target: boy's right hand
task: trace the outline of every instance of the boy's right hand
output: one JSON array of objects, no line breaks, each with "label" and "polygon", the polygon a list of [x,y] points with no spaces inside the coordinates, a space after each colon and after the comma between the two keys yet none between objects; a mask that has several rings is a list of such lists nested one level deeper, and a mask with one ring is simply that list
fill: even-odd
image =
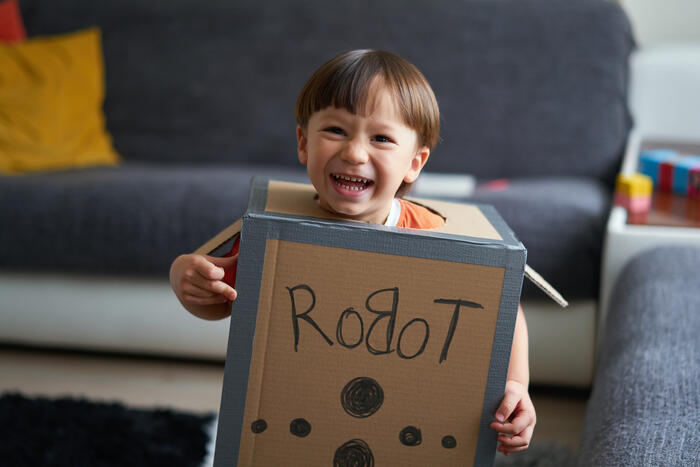
[{"label": "boy's right hand", "polygon": [[170,273],[170,279],[171,285],[178,299],[185,305],[213,305],[235,300],[238,293],[233,288],[223,281],[225,270],[236,266],[238,258],[237,254],[230,257],[217,257],[195,254],[185,254],[176,258],[171,266]]}]

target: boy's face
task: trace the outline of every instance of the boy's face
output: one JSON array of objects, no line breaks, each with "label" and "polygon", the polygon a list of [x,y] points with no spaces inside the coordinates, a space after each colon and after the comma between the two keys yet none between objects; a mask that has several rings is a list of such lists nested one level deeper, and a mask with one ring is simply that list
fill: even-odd
[{"label": "boy's face", "polygon": [[405,125],[397,111],[390,93],[377,85],[371,87],[364,111],[354,115],[343,108],[328,107],[312,114],[306,129],[297,127],[298,153],[300,162],[307,166],[308,175],[318,193],[321,207],[332,212],[354,220],[383,224],[388,216],[394,196],[403,181],[410,183],[417,178],[430,153],[428,147],[418,147],[418,136],[415,130]]}]

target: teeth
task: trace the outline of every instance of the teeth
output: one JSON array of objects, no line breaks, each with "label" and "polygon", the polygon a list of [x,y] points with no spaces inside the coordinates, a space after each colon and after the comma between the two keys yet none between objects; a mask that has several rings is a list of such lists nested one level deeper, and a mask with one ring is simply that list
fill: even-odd
[{"label": "teeth", "polygon": [[357,182],[368,183],[369,181],[370,180],[358,177],[349,177],[351,176],[333,174],[333,177],[337,180],[344,180],[353,182]]}]

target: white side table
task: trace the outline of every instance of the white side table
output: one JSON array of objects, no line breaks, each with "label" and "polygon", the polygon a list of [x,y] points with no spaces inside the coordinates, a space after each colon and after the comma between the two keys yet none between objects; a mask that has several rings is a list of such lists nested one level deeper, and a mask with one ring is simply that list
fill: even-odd
[{"label": "white side table", "polygon": [[[700,227],[667,226],[657,225],[636,225],[628,224],[628,217],[625,209],[618,206],[613,206],[607,223],[606,234],[603,250],[600,305],[597,329],[597,340],[599,344],[605,326],[611,291],[619,275],[627,263],[635,256],[645,250],[662,245],[671,245],[686,244],[700,247]],[[694,152],[700,154],[700,142],[681,141],[667,142],[644,140],[636,131],[631,134],[621,171],[623,173],[634,173],[637,169],[638,156],[640,149],[665,147],[685,152]],[[700,275],[700,264],[698,264],[698,272]]]}]

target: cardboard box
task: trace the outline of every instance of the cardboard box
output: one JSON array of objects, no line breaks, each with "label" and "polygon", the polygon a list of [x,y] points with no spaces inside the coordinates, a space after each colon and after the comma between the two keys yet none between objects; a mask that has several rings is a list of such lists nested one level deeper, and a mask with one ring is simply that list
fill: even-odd
[{"label": "cardboard box", "polygon": [[211,251],[242,228],[237,283],[238,298],[233,305],[214,466],[409,466],[492,465],[496,446],[496,433],[488,427],[503,395],[526,259],[526,249],[492,207],[432,201],[422,203],[446,217],[446,225],[434,230],[412,230],[335,219],[316,204],[312,185],[254,179],[248,211],[242,219],[197,251]]}]

